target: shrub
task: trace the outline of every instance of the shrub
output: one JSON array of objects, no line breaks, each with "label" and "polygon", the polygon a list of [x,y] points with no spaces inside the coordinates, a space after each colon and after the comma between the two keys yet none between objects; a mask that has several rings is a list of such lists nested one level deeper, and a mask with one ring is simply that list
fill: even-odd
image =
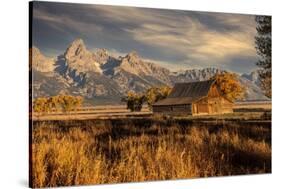
[{"label": "shrub", "polygon": [[77,108],[81,107],[83,102],[83,98],[79,96],[62,95],[58,95],[58,96],[47,97],[43,97],[35,99],[33,102],[33,111],[39,113],[45,113],[53,111],[65,111],[63,112],[75,111],[78,109]]},{"label": "shrub", "polygon": [[127,96],[123,98],[122,97],[122,101],[127,103],[127,109],[129,109],[133,112],[137,111],[141,111],[143,103],[145,102],[145,97],[144,95],[135,93],[130,91],[131,92],[128,92]]},{"label": "shrub", "polygon": [[151,109],[153,104],[160,100],[164,99],[169,95],[171,91],[171,87],[165,86],[161,86],[163,87],[153,87],[147,90],[145,94],[145,99],[147,103],[149,108]]}]

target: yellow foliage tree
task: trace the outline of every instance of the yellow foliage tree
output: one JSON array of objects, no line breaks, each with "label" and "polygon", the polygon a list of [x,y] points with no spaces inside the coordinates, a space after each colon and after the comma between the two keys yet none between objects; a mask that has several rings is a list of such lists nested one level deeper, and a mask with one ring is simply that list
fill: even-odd
[{"label": "yellow foliage tree", "polygon": [[130,91],[128,92],[126,97],[122,98],[122,102],[126,102],[127,106],[127,109],[130,109],[132,112],[137,111],[141,111],[142,107],[143,104],[145,100],[145,96],[142,94],[138,94],[134,92]]},{"label": "yellow foliage tree", "polygon": [[82,102],[82,98],[80,97],[76,97],[68,95],[63,95],[65,96],[61,96],[62,107],[63,111],[67,112],[70,111],[74,111],[75,109],[75,112],[80,105],[81,107]]},{"label": "yellow foliage tree", "polygon": [[169,95],[171,91],[171,87],[167,86],[163,86],[161,87],[153,87],[147,90],[145,95],[147,104],[149,105],[147,106],[151,109],[153,104],[156,102],[165,98]]},{"label": "yellow foliage tree", "polygon": [[39,98],[38,98],[33,101],[33,111],[38,113],[47,112],[50,110],[48,103],[48,99],[43,97]]},{"label": "yellow foliage tree", "polygon": [[238,100],[239,99],[243,99],[245,94],[245,89],[241,84],[238,79],[238,78],[237,74],[233,73],[225,72],[226,73],[216,74],[213,78],[211,78],[216,80],[216,83],[219,87],[225,97],[232,101]]},{"label": "yellow foliage tree", "polygon": [[83,102],[83,98],[79,96],[61,95],[57,95],[59,96],[55,96],[49,97],[50,98],[44,97],[38,98],[33,101],[33,111],[35,112],[42,113],[46,113],[52,111],[62,111],[67,112],[77,110],[77,108],[81,107]]},{"label": "yellow foliage tree", "polygon": [[60,100],[60,96],[53,96],[49,98],[48,97],[48,102],[50,105],[53,111],[57,111],[61,109]]}]

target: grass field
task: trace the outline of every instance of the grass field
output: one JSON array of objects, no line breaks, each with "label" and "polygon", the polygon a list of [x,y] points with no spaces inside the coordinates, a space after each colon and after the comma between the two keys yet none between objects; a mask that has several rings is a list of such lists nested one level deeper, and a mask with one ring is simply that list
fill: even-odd
[{"label": "grass field", "polygon": [[[92,106],[79,108],[78,110],[66,113],[62,112],[52,112],[41,114],[43,113],[33,113],[32,118],[34,120],[78,120],[99,119],[118,118],[141,117],[151,117],[153,114],[151,110],[145,104],[140,112],[132,112],[127,109],[125,105],[106,105],[102,106]],[[259,102],[239,102],[234,105],[234,114],[230,114],[219,116],[215,115],[215,116],[202,116],[207,118],[218,118],[222,119],[235,118],[258,118],[266,111],[271,111],[271,102],[265,101]],[[191,119],[194,119],[194,117],[190,116]]]},{"label": "grass field", "polygon": [[125,119],[97,120],[34,121],[32,130],[31,159],[32,173],[31,178],[33,187],[45,187],[69,185],[79,185],[160,180],[233,175],[271,173],[271,122],[254,121],[229,121],[203,122],[199,120],[184,119],[132,118]]}]

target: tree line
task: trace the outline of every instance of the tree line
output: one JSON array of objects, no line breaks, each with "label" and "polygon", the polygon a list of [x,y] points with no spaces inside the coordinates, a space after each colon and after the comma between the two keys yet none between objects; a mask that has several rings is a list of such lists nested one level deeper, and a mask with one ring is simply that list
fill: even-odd
[{"label": "tree line", "polygon": [[55,112],[60,111],[67,112],[71,111],[75,111],[80,107],[81,107],[83,102],[83,98],[79,96],[63,95],[59,95],[55,96],[49,97],[44,97],[36,98],[33,102],[33,111],[39,113]]},{"label": "tree line", "polygon": [[[63,111],[64,112],[75,111],[82,106],[83,102],[83,98],[81,96],[61,95],[56,95],[58,96],[36,98],[33,102],[33,111],[39,113],[43,113]],[[152,105],[158,101],[167,98],[172,90],[172,88],[168,86],[160,86],[158,87],[152,87],[148,89],[142,93],[138,93],[131,91],[128,92],[126,96],[121,99],[121,101],[127,103],[127,108],[133,112],[137,111],[141,111],[143,104],[147,104],[150,110],[152,109]],[[240,83],[238,78],[236,74],[232,73],[224,72],[226,73],[217,74],[210,79],[216,79],[216,83],[225,97],[232,101],[243,98],[245,93],[245,89]]]}]

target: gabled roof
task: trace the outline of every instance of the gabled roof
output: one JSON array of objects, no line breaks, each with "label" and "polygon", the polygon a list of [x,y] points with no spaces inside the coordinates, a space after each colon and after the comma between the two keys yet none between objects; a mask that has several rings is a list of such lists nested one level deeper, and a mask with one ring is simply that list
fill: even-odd
[{"label": "gabled roof", "polygon": [[188,104],[207,96],[209,91],[211,87],[215,82],[215,80],[205,80],[207,81],[202,81],[186,83],[176,83],[171,92],[169,96],[165,99],[159,101],[154,104],[155,105],[171,105]]}]

